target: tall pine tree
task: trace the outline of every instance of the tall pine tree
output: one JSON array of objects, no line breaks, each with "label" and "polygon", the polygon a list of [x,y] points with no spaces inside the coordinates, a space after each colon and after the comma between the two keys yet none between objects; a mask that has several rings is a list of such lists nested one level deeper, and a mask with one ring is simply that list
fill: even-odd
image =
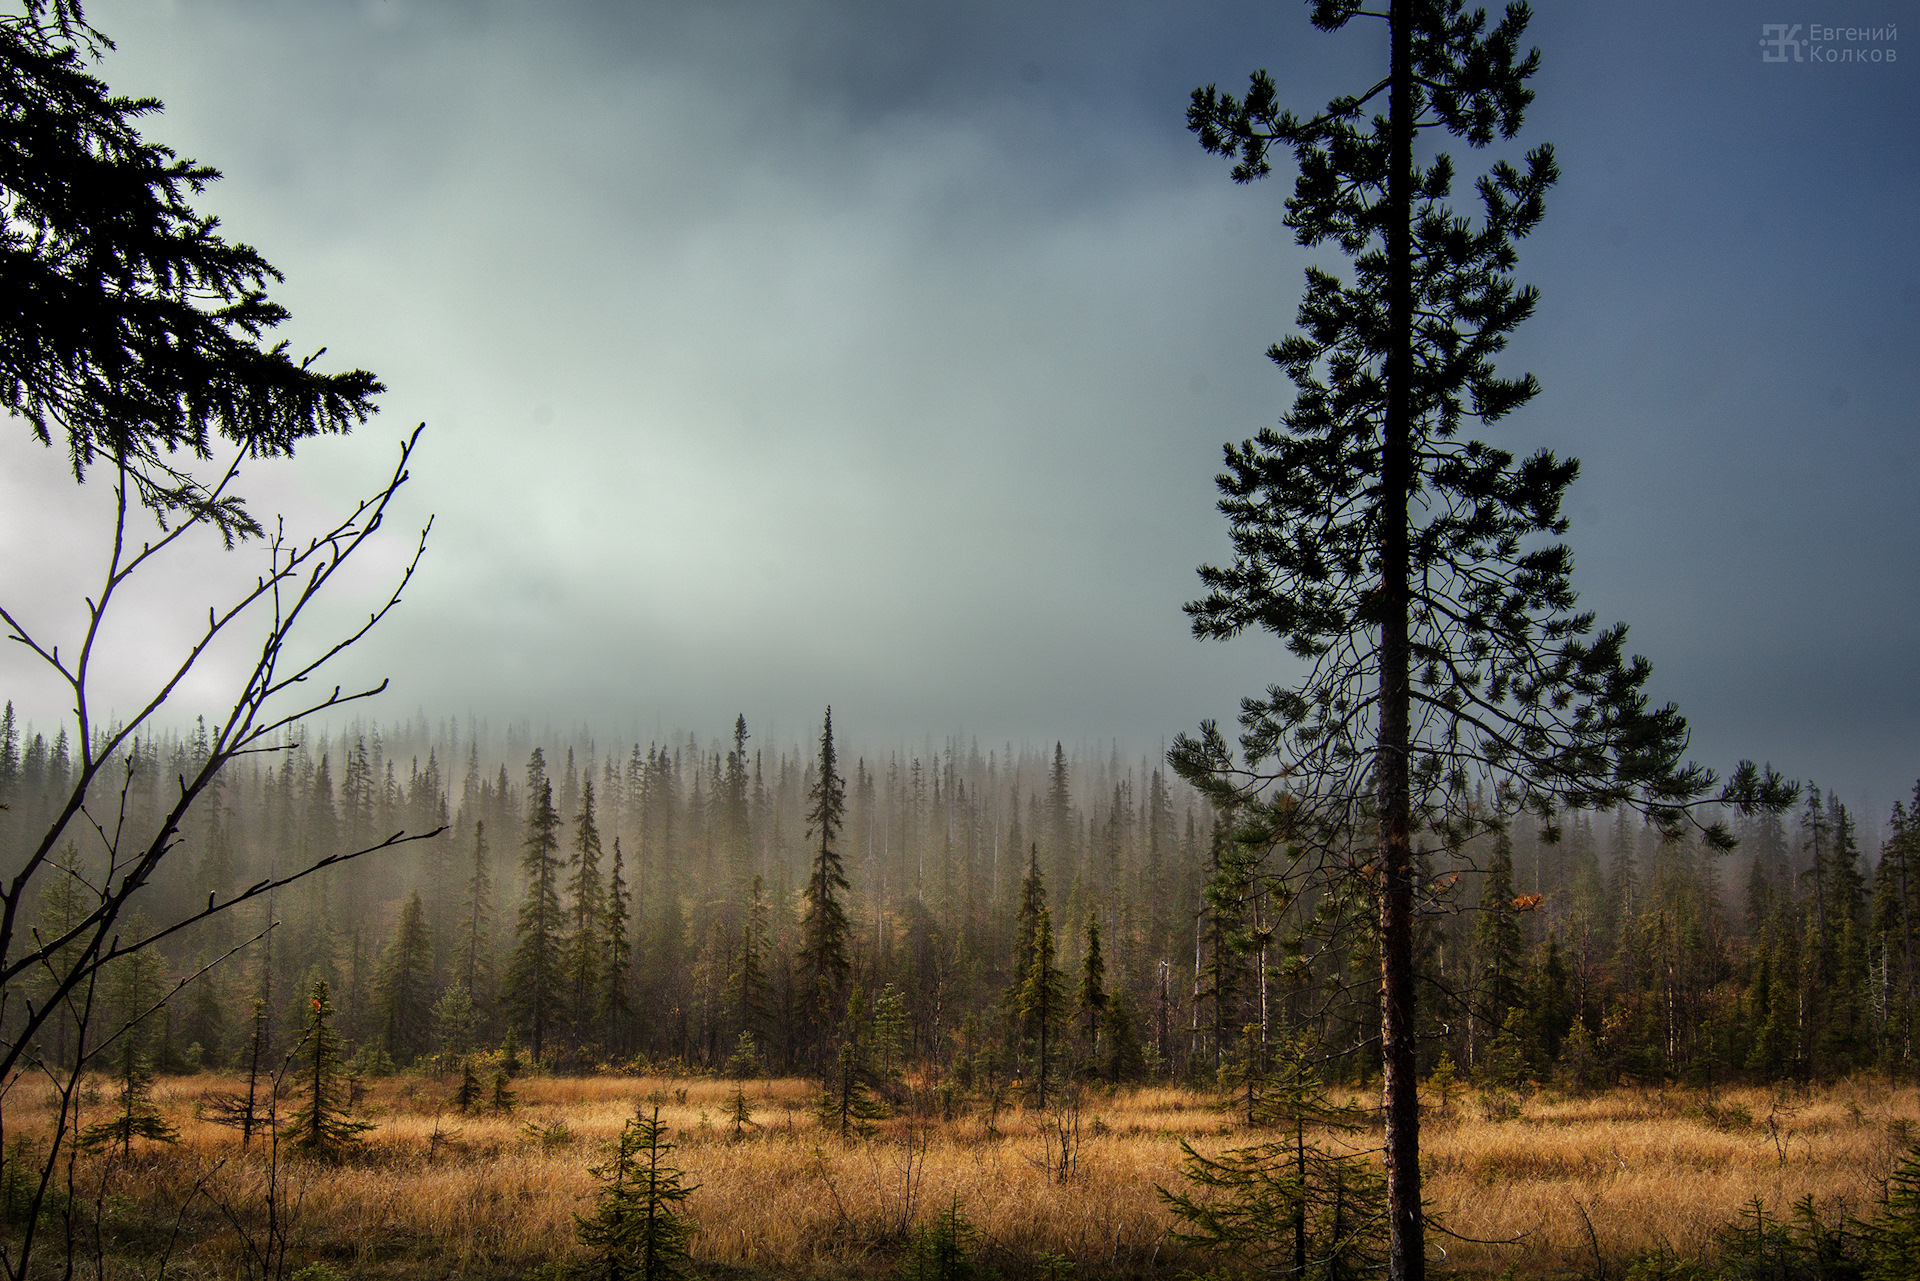
[{"label": "tall pine tree", "polygon": [[833,1008],[850,972],[848,949],[849,921],[840,897],[850,889],[836,843],[844,819],[845,783],[838,771],[830,706],[826,711],[807,819],[809,836],[816,841],[811,858],[811,868],[804,894],[801,944],[797,959],[809,1009],[818,1026]]},{"label": "tall pine tree", "polygon": [[426,1049],[434,997],[433,947],[420,894],[417,889],[410,894],[402,910],[394,938],[381,957],[373,987],[380,1041],[395,1065],[407,1066]]},{"label": "tall pine tree", "polygon": [[548,1032],[564,1004],[564,925],[559,884],[563,869],[559,855],[560,817],[553,804],[553,788],[545,773],[543,753],[536,747],[530,760],[528,775],[529,808],[521,869],[526,885],[518,916],[516,945],[508,967],[506,1000],[517,1023],[529,1029],[528,1045],[536,1061],[546,1052]]},{"label": "tall pine tree", "polygon": [[603,921],[605,910],[604,888],[599,874],[602,849],[597,819],[594,781],[590,776],[585,779],[577,813],[567,890],[572,901],[570,929],[566,945],[567,983],[576,1041],[590,1037],[602,1004],[601,979],[605,948]]},{"label": "tall pine tree", "polygon": [[[1514,243],[1534,230],[1558,171],[1550,147],[1492,165],[1477,185],[1482,217],[1466,220],[1447,206],[1455,169],[1444,153],[1416,164],[1413,139],[1421,129],[1484,146],[1519,130],[1539,57],[1518,50],[1530,13],[1515,3],[1495,27],[1456,0],[1391,0],[1379,12],[1351,0],[1312,0],[1314,25],[1333,32],[1361,14],[1388,23],[1385,78],[1304,121],[1281,109],[1272,79],[1257,72],[1243,100],[1209,86],[1194,91],[1187,120],[1206,149],[1232,158],[1237,182],[1265,176],[1274,146],[1290,147],[1299,172],[1285,220],[1303,246],[1330,244],[1350,260],[1346,276],[1312,266],[1296,332],[1270,352],[1298,389],[1281,427],[1227,449],[1219,506],[1231,525],[1235,562],[1201,570],[1206,596],[1188,606],[1196,636],[1227,639],[1252,626],[1276,633],[1307,668],[1300,684],[1243,701],[1240,761],[1211,722],[1174,746],[1175,766],[1223,804],[1244,803],[1251,836],[1274,849],[1317,852],[1285,868],[1358,880],[1375,901],[1393,1281],[1418,1281],[1426,1272],[1420,1179],[1413,915],[1417,840],[1451,850],[1520,807],[1551,816],[1563,803],[1592,808],[1634,799],[1670,826],[1710,790],[1711,777],[1682,761],[1687,728],[1675,709],[1647,706],[1647,663],[1627,655],[1624,625],[1595,633],[1592,615],[1576,613],[1560,502],[1578,467],[1543,450],[1527,459],[1457,434],[1467,418],[1490,424],[1529,402],[1537,382],[1497,376],[1493,361],[1535,305],[1535,291],[1513,284]],[[1748,767],[1725,798],[1781,800]],[[1473,809],[1474,775],[1492,783],[1499,811]],[[1384,93],[1386,113],[1366,117],[1367,104]]]}]

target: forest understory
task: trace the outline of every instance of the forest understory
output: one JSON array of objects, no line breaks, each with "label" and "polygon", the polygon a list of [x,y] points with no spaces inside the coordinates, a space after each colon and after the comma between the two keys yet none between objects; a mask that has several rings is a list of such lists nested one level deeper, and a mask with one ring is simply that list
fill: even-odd
[{"label": "forest understory", "polygon": [[[1182,1139],[1206,1155],[1271,1138],[1235,1120],[1215,1095],[1168,1087],[1088,1088],[1050,1108],[963,1106],[947,1118],[903,1109],[862,1137],[844,1140],[817,1120],[818,1086],[798,1078],[746,1082],[751,1121],[734,1124],[735,1082],[713,1077],[521,1076],[510,1110],[456,1108],[457,1077],[405,1074],[370,1082],[354,1113],[374,1126],[350,1155],[322,1163],[240,1136],[202,1116],[203,1101],[241,1083],[207,1073],[156,1080],[151,1098],[179,1140],[80,1158],[72,1171],[72,1197],[43,1209],[47,1265],[60,1271],[69,1228],[82,1274],[108,1278],[518,1278],[576,1255],[575,1216],[591,1212],[599,1166],[636,1107],[657,1106],[688,1186],[694,1268],[705,1277],[883,1278],[909,1270],[914,1238],[955,1206],[974,1229],[968,1262],[999,1278],[1175,1277],[1227,1264],[1176,1243],[1157,1187],[1181,1188]],[[1821,1088],[1615,1089],[1578,1096],[1547,1092],[1430,1097],[1423,1156],[1431,1209],[1443,1227],[1433,1258],[1447,1276],[1616,1276],[1713,1254],[1720,1236],[1756,1200],[1783,1222],[1806,1196],[1827,1216],[1867,1213],[1920,1128],[1920,1091],[1861,1076]],[[11,1157],[52,1131],[51,1102],[20,1084],[6,1102]],[[82,1126],[113,1112],[113,1083],[87,1090]],[[0,1177],[9,1234],[20,1233],[20,1183]],[[1379,1139],[1365,1131],[1321,1140],[1363,1151]]]}]

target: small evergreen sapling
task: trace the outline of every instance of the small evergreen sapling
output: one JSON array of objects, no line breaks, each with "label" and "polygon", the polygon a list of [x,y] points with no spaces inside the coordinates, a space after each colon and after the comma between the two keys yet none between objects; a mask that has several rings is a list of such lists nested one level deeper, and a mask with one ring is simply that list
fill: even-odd
[{"label": "small evergreen sapling", "polygon": [[592,1170],[600,1185],[593,1214],[575,1218],[579,1241],[594,1253],[576,1275],[615,1281],[662,1281],[689,1276],[691,1262],[688,1247],[691,1226],[682,1207],[697,1187],[683,1185],[683,1172],[667,1160],[676,1145],[665,1141],[666,1128],[659,1123],[657,1104],[645,1115],[637,1115],[624,1125],[611,1161]]},{"label": "small evergreen sapling", "polygon": [[506,1069],[503,1067],[496,1070],[492,1082],[490,1104],[493,1111],[501,1113],[510,1112],[517,1102],[517,1093],[509,1087],[509,1077]]},{"label": "small evergreen sapling", "polygon": [[1866,1243],[1867,1264],[1864,1273],[1866,1281],[1907,1281],[1920,1276],[1920,1147],[1911,1148],[1889,1178],[1880,1214],[1861,1229]]},{"label": "small evergreen sapling", "polygon": [[724,1119],[732,1126],[732,1138],[737,1141],[746,1137],[746,1130],[759,1128],[753,1119],[752,1103],[746,1094],[744,1081],[736,1081],[725,1105]]},{"label": "small evergreen sapling", "polygon": [[1227,1252],[1257,1271],[1344,1281],[1376,1273],[1384,1260],[1387,1225],[1384,1181],[1364,1157],[1329,1150],[1311,1132],[1353,1132],[1367,1124],[1359,1109],[1331,1102],[1299,1045],[1275,1053],[1260,1095],[1255,1123],[1281,1131],[1278,1139],[1205,1157],[1183,1141],[1183,1172],[1196,1191],[1175,1193],[1157,1189],[1162,1202],[1180,1222],[1171,1235],[1185,1243]]},{"label": "small evergreen sapling", "polygon": [[1440,1117],[1451,1117],[1454,1102],[1461,1092],[1456,1065],[1449,1051],[1443,1050],[1437,1063],[1429,1078],[1429,1087],[1438,1100]]},{"label": "small evergreen sapling", "polygon": [[979,1230],[965,1215],[957,1194],[935,1220],[915,1231],[902,1270],[903,1281],[973,1281],[980,1273],[975,1257],[980,1238]]},{"label": "small evergreen sapling", "polygon": [[454,1097],[454,1103],[463,1114],[469,1112],[482,1098],[482,1087],[470,1059],[463,1059],[461,1080]]},{"label": "small evergreen sapling", "polygon": [[310,995],[306,1024],[296,1054],[301,1060],[301,1088],[308,1101],[290,1118],[290,1132],[293,1144],[315,1155],[338,1157],[359,1144],[361,1135],[372,1127],[370,1123],[352,1120],[348,1113],[350,1084],[342,1064],[342,1040],[329,1024],[334,1013],[325,979],[316,981]]},{"label": "small evergreen sapling", "polygon": [[734,1087],[728,1098],[724,1115],[732,1127],[734,1140],[744,1139],[746,1130],[757,1127],[752,1118],[752,1107],[745,1090],[746,1079],[758,1073],[759,1063],[752,1031],[742,1030],[739,1035],[735,1050],[726,1064],[727,1073],[734,1078]]},{"label": "small evergreen sapling", "polygon": [[818,1108],[822,1127],[836,1130],[843,1139],[872,1133],[875,1122],[886,1117],[889,1111],[872,1093],[876,1077],[873,1052],[874,1030],[862,990],[856,983],[849,992],[842,1042],[832,1069],[827,1078]]},{"label": "small evergreen sapling", "polygon": [[178,1133],[162,1117],[150,1098],[152,1075],[147,1059],[137,1048],[134,1037],[123,1037],[118,1066],[120,1087],[117,1093],[118,1110],[115,1116],[86,1128],[78,1137],[81,1150],[94,1151],[118,1148],[123,1155],[131,1155],[131,1141],[136,1137],[170,1144],[178,1141]]},{"label": "small evergreen sapling", "polygon": [[[245,1093],[219,1093],[206,1096],[201,1111],[202,1118],[216,1124],[240,1129],[243,1152],[249,1145],[254,1133],[265,1129],[276,1120],[271,1075],[262,1071],[262,1057],[266,1050],[267,1037],[265,1001],[256,997],[253,1003],[253,1026],[246,1058],[247,1072]],[[263,1085],[269,1088],[263,1095]]]}]

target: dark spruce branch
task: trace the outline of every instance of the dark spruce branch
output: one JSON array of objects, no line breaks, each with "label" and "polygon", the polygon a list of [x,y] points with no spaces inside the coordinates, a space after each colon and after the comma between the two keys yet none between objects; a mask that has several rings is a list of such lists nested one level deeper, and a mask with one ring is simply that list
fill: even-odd
[{"label": "dark spruce branch", "polygon": [[120,467],[146,506],[206,515],[227,539],[264,532],[238,498],[204,488],[188,471],[192,460],[208,460],[216,434],[252,456],[287,455],[302,438],[346,431],[368,419],[382,384],[364,370],[326,374],[266,338],[289,314],[265,292],[282,277],[253,247],[223,239],[216,219],[191,204],[220,173],[141,136],[140,125],[161,103],[115,95],[88,69],[112,43],[84,23],[79,4],[29,1],[23,13],[0,18],[0,290],[10,301],[0,319],[0,405],[22,418],[43,444],[60,436],[77,480],[98,462]]}]

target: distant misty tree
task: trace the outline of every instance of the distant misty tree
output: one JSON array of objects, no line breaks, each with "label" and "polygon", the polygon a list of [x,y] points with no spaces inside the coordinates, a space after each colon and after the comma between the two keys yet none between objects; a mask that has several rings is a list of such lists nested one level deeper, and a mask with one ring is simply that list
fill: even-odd
[{"label": "distant misty tree", "polygon": [[491,985],[494,959],[493,950],[494,890],[489,864],[484,821],[477,821],[475,825],[474,844],[462,909],[458,963],[458,979],[476,1003]]},{"label": "distant misty tree", "polygon": [[719,795],[726,864],[726,883],[730,896],[737,901],[744,901],[753,872],[749,791],[746,746],[749,737],[744,714],[739,714],[733,727],[732,749],[727,756]]},{"label": "distant misty tree", "polygon": [[618,1042],[632,1013],[631,993],[632,945],[630,936],[631,896],[626,878],[621,843],[616,835],[613,846],[609,876],[603,946],[602,993],[597,1014],[605,1034]]},{"label": "distant misty tree", "polygon": [[564,925],[559,884],[563,869],[559,854],[560,817],[554,806],[552,782],[546,777],[543,752],[534,748],[528,767],[529,806],[521,869],[527,886],[518,914],[515,949],[509,962],[505,997],[517,1023],[529,1029],[529,1049],[537,1062],[547,1049],[547,1032],[564,1004]]},{"label": "distant misty tree", "polygon": [[571,923],[566,945],[566,980],[569,993],[569,1007],[573,1012],[577,1039],[587,1036],[601,1004],[600,980],[604,961],[603,919],[605,911],[604,889],[600,873],[602,846],[597,818],[594,782],[590,776],[584,782],[576,818],[567,890],[571,901]]},{"label": "distant misty tree", "polygon": [[811,805],[807,815],[809,835],[817,841],[811,856],[811,868],[805,890],[798,963],[810,1007],[817,1018],[830,1010],[846,983],[851,968],[848,953],[849,921],[840,897],[850,890],[836,842],[845,817],[845,783],[838,771],[830,707],[826,711],[817,760],[817,776],[810,794]]},{"label": "distant misty tree", "polygon": [[737,951],[730,950],[732,956],[727,983],[727,994],[741,1032],[749,1035],[757,1028],[768,1012],[770,983],[767,967],[769,949],[769,913],[764,897],[764,879],[757,875],[752,878],[745,915],[739,930],[739,945]]},{"label": "distant misty tree", "polygon": [[1048,776],[1046,812],[1049,871],[1058,886],[1064,884],[1072,869],[1073,842],[1075,827],[1071,791],[1069,766],[1062,743],[1056,742]]},{"label": "distant misty tree", "polygon": [[1081,972],[1077,995],[1078,1015],[1084,1022],[1085,1050],[1091,1060],[1097,1056],[1106,1011],[1111,998],[1106,985],[1106,969],[1101,943],[1101,934],[1097,911],[1089,910],[1084,927]]},{"label": "distant misty tree", "polygon": [[1505,1022],[1509,1012],[1522,1002],[1524,977],[1524,944],[1513,878],[1512,842],[1504,832],[1497,837],[1487,870],[1472,935],[1472,955],[1476,981],[1470,1017],[1476,1027],[1497,1031]]},{"label": "distant misty tree", "polygon": [[400,914],[394,938],[380,957],[373,993],[382,1045],[395,1065],[407,1066],[427,1049],[434,1001],[433,945],[418,889],[411,892]]}]

